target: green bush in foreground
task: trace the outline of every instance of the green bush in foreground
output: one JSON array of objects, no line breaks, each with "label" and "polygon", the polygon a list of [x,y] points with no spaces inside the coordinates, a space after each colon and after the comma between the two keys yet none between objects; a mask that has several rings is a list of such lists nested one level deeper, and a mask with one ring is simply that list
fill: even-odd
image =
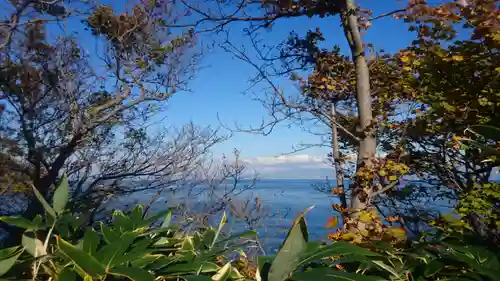
[{"label": "green bush in foreground", "polygon": [[[38,191],[34,190],[45,209],[45,217],[38,216],[32,221],[19,217],[1,217],[2,221],[25,229],[20,246],[0,250],[0,276],[6,280],[52,280],[56,281],[125,280],[147,281],[152,280],[249,280],[276,281],[293,280],[297,281],[340,280],[498,280],[500,276],[498,257],[485,249],[449,244],[446,239],[437,244],[429,242],[420,243],[407,249],[397,249],[388,244],[375,243],[368,249],[342,241],[334,242],[330,245],[309,241],[304,214],[299,215],[295,221],[278,253],[274,256],[257,256],[257,266],[254,274],[243,251],[244,247],[253,242],[256,232],[250,231],[229,236],[221,232],[227,220],[224,214],[217,228],[210,228],[202,232],[184,233],[175,225],[171,224],[172,214],[170,210],[145,219],[142,206],[138,206],[128,215],[120,211],[114,211],[111,225],[100,224],[98,231],[91,227],[82,227],[82,221],[65,212],[68,195],[68,184],[65,177],[55,193],[52,205],[45,201]],[[162,220],[161,226],[151,227],[157,220]],[[229,259],[235,252],[240,257]]]}]

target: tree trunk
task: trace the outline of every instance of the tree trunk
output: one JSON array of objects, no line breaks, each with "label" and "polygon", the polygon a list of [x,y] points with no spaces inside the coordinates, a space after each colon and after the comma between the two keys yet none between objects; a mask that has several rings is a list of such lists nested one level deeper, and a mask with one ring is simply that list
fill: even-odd
[{"label": "tree trunk", "polygon": [[332,144],[332,154],[334,162],[334,166],[336,175],[337,187],[340,191],[339,197],[340,199],[342,208],[347,208],[347,202],[343,180],[344,182],[344,176],[343,171],[341,166],[341,162],[339,148],[338,134],[336,122],[336,112],[335,105],[336,104],[332,103],[331,108],[331,116],[332,120],[331,124]]},{"label": "tree trunk", "polygon": [[[357,101],[359,122],[357,130],[360,140],[358,150],[357,171],[365,167],[370,169],[373,166],[372,161],[376,152],[376,139],[373,131],[372,124],[373,117],[372,110],[372,101],[370,89],[369,71],[366,60],[364,46],[361,37],[358,24],[358,19],[354,0],[344,0],[344,8],[341,14],[341,18],[346,38],[349,44],[353,61],[355,65],[356,77],[356,97]],[[362,182],[358,177],[351,187],[351,207],[354,211],[351,217],[356,218],[359,211],[367,209],[367,197],[371,192],[371,187]]]}]

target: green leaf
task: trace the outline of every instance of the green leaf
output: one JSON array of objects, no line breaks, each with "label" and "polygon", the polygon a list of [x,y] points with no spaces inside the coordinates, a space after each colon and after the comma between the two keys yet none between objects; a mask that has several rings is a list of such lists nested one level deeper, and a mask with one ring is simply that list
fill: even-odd
[{"label": "green leaf", "polygon": [[77,277],[76,272],[70,268],[69,267],[65,267],[59,274],[57,281],[75,281]]},{"label": "green leaf", "polygon": [[430,277],[434,275],[440,271],[444,266],[445,265],[437,260],[432,260],[426,267],[424,273],[425,277]]},{"label": "green leaf", "polygon": [[341,256],[353,255],[359,257],[363,260],[363,256],[380,256],[380,255],[367,249],[358,246],[344,241],[338,241],[329,246],[328,246],[315,242],[308,243],[306,250],[301,256],[299,264],[296,266],[300,266],[313,261],[317,261],[324,258],[334,256]]},{"label": "green leaf", "polygon": [[231,274],[232,269],[231,262],[227,262],[223,267],[219,269],[216,274],[212,276],[212,280],[217,281],[224,281],[228,279]]},{"label": "green leaf", "polygon": [[56,217],[56,213],[54,210],[48,203],[45,199],[43,195],[33,186],[33,190],[35,195],[40,203],[41,203],[45,210],[49,215],[55,219],[57,216]]},{"label": "green leaf", "polygon": [[[115,258],[115,264],[121,264],[127,262],[133,262],[146,256],[152,252],[147,247],[151,244],[151,240],[145,239],[133,243],[132,249],[128,252],[123,255],[116,257]],[[140,267],[142,266],[137,266]]]},{"label": "green leaf", "polygon": [[234,234],[228,237],[216,242],[216,245],[224,244],[224,243],[232,241],[236,239],[242,238],[253,237],[257,237],[258,235],[258,233],[254,230],[248,230],[246,231]]},{"label": "green leaf", "polygon": [[[4,275],[6,273],[10,270],[17,260],[22,253],[22,251],[19,251],[18,253],[6,259],[4,259],[0,260],[0,276]],[[12,248],[7,248],[10,249],[14,249]],[[19,247],[14,247],[17,248]],[[8,249],[3,249],[6,250]]]},{"label": "green leaf", "polygon": [[83,251],[91,255],[94,255],[99,245],[99,236],[97,232],[91,227],[85,231],[85,233],[83,239]]},{"label": "green leaf", "polygon": [[203,244],[207,246],[205,247],[210,247],[210,246],[214,240],[215,239],[215,235],[216,231],[213,227],[210,227],[204,231],[203,234]]},{"label": "green leaf", "polygon": [[45,229],[46,228],[42,226],[43,222],[43,220],[41,216],[41,214],[40,216],[39,214],[34,217],[36,218],[33,218],[32,223],[35,227],[34,230],[43,229]]},{"label": "green leaf", "polygon": [[[257,259],[257,266],[258,266],[256,274],[260,276],[261,277],[266,277],[264,278],[259,278],[262,280],[267,280],[267,275],[268,277],[270,267],[275,257],[273,256],[258,256]],[[260,279],[258,278],[257,278],[258,280]]]},{"label": "green leaf", "polygon": [[292,280],[297,281],[310,281],[314,280],[329,281],[338,281],[342,280],[357,281],[387,281],[386,279],[379,277],[358,274],[354,273],[350,273],[338,270],[327,268],[314,268],[307,271],[301,272],[297,272],[293,274]]},{"label": "green leaf", "polygon": [[223,228],[227,221],[227,217],[226,212],[223,212],[223,214],[219,223],[218,229],[216,230],[215,235],[212,242],[211,243],[209,248],[212,248],[216,242],[218,237],[220,234]]},{"label": "green leaf", "polygon": [[106,245],[95,254],[99,262],[106,266],[108,268],[112,267],[116,264],[114,261],[115,257],[120,257],[123,255],[135,238],[134,234],[130,232],[126,232],[112,243]]},{"label": "green leaf", "polygon": [[119,267],[112,269],[109,273],[116,276],[126,277],[127,278],[134,281],[153,281],[156,279],[147,271],[139,268],[129,267]]},{"label": "green leaf", "polygon": [[5,217],[0,217],[0,221],[2,221],[8,224],[13,225],[17,227],[29,230],[37,230],[39,226],[35,223],[26,219],[21,216],[3,216]]},{"label": "green leaf", "polygon": [[194,250],[194,246],[192,238],[188,236],[186,236],[183,241],[181,247],[181,249],[186,251],[190,251]]},{"label": "green leaf", "polygon": [[268,279],[270,281],[282,281],[287,279],[300,263],[300,257],[307,248],[308,237],[308,233],[305,219],[303,215],[300,215],[295,221],[284,242],[277,254],[276,257],[270,267]]},{"label": "green leaf", "polygon": [[137,227],[147,226],[156,221],[162,218],[165,218],[166,214],[167,216],[169,212],[173,212],[171,210],[174,208],[169,208],[169,209],[159,212],[143,221],[142,225],[141,225]]},{"label": "green leaf", "polygon": [[143,206],[139,204],[135,206],[130,215],[130,217],[134,225],[141,225],[141,224],[143,220]]},{"label": "green leaf", "polygon": [[36,258],[37,257],[45,255],[46,253],[43,243],[40,239],[37,238],[35,233],[30,231],[31,232],[25,232],[22,237],[22,244],[26,251]]},{"label": "green leaf", "polygon": [[10,257],[19,250],[20,247],[19,246],[15,246],[13,247],[2,249],[0,251],[0,260],[5,259]]},{"label": "green leaf", "polygon": [[120,235],[115,232],[112,228],[107,226],[102,222],[100,224],[103,237],[107,244],[110,244],[116,241],[120,238]]},{"label": "green leaf", "polygon": [[96,278],[100,278],[106,274],[105,267],[100,263],[92,256],[82,250],[79,249],[57,236],[57,244],[60,251],[73,261],[74,264],[82,269],[86,273],[91,276]]},{"label": "green leaf", "polygon": [[196,275],[194,276],[182,277],[188,281],[214,281],[211,278],[211,277],[203,275],[197,275],[196,277]]},{"label": "green leaf", "polygon": [[494,126],[488,125],[472,125],[474,126],[470,126],[470,130],[483,136],[488,139],[494,140],[496,141],[500,141],[500,128]]},{"label": "green leaf", "polygon": [[[182,264],[174,266],[168,266],[177,262],[182,258],[179,254],[179,256],[170,256],[168,257],[163,255],[155,259],[148,267],[148,268],[153,269],[155,270],[157,274],[160,274],[176,272],[183,272],[184,268],[186,267],[190,267],[193,265],[191,264]],[[188,272],[194,272],[192,268],[189,268]]]},{"label": "green leaf", "polygon": [[165,218],[161,226],[163,228],[169,227],[172,219],[172,212],[169,210],[165,216]]},{"label": "green leaf", "polygon": [[55,212],[59,215],[60,215],[64,212],[69,196],[69,186],[68,179],[66,175],[63,175],[63,176],[59,185],[55,191],[53,197],[53,208]]},{"label": "green leaf", "polygon": [[131,261],[132,266],[140,268],[142,268],[156,261],[162,257],[164,256],[160,254],[155,255],[147,254],[145,255],[144,255]]},{"label": "green leaf", "polygon": [[394,277],[399,278],[401,277],[399,273],[392,267],[384,263],[383,261],[379,260],[373,260],[372,262],[381,268],[385,270],[394,276]]}]

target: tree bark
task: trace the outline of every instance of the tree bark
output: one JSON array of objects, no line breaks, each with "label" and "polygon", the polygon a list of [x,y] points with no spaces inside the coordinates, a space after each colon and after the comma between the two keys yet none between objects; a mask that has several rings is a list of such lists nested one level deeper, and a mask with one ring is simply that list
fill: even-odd
[{"label": "tree bark", "polygon": [[334,122],[331,122],[332,146],[332,154],[334,162],[334,166],[336,175],[337,187],[341,192],[339,196],[341,203],[342,208],[347,208],[347,202],[343,180],[344,182],[344,176],[343,171],[341,165],[338,136],[337,126],[335,122],[336,120],[336,112],[335,105],[336,104],[332,103],[331,108],[331,117]]},{"label": "tree bark", "polygon": [[[370,78],[363,44],[359,29],[356,7],[354,0],[343,0],[345,5],[341,14],[341,18],[346,38],[349,44],[353,61],[355,65],[356,77],[356,97],[357,101],[359,122],[357,130],[360,139],[359,143],[357,165],[356,172],[365,167],[369,168],[373,167],[372,162],[376,152],[376,140],[372,126],[373,115],[372,110],[372,101],[370,89]],[[357,177],[351,187],[351,207],[354,211],[352,217],[356,218],[359,211],[367,209],[368,205],[366,199],[371,194],[371,188],[365,184]]]}]

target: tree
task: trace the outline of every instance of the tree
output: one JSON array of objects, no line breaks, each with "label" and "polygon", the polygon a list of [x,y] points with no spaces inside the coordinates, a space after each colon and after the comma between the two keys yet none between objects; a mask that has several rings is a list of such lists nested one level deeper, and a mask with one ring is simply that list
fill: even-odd
[{"label": "tree", "polygon": [[[496,140],[494,134],[488,133],[481,136],[483,132],[480,128],[496,125],[500,117],[496,108],[500,103],[498,91],[500,85],[498,81],[500,60],[500,23],[497,18],[500,13],[497,1],[481,0],[465,2],[461,1],[434,6],[420,4],[400,17],[411,23],[410,30],[415,31],[418,38],[408,48],[399,52],[399,59],[406,74],[402,76],[402,83],[413,91],[413,100],[419,105],[412,120],[405,121],[408,131],[406,143],[411,156],[410,168],[422,179],[426,181],[438,196],[452,199],[456,205],[457,212],[465,217],[479,218],[482,224],[489,224],[492,233],[498,233],[498,227],[490,222],[497,220],[490,209],[498,203],[496,185],[492,178],[493,172],[498,165],[497,160],[487,160],[488,150],[484,147],[495,146]],[[493,241],[491,233],[484,236],[486,241]],[[481,223],[476,221],[476,228]]]},{"label": "tree", "polygon": [[[206,22],[215,22],[215,28],[221,29],[232,22],[241,21],[256,23],[249,28],[251,33],[259,28],[268,27],[277,20],[295,17],[331,16],[339,15],[344,30],[345,36],[349,44],[352,57],[353,68],[356,74],[354,94],[356,98],[358,125],[355,130],[357,142],[357,170],[372,169],[376,150],[376,140],[373,130],[373,122],[372,105],[369,81],[370,77],[365,55],[365,48],[361,38],[358,22],[359,11],[353,0],[340,1],[265,1],[261,3],[251,2],[238,2],[229,7],[217,4],[219,13],[193,5],[185,1],[182,3],[196,13],[201,18],[193,25],[198,26]],[[357,176],[355,182],[351,188],[351,205],[353,212],[349,215],[356,217],[359,211],[367,208],[370,204],[366,199],[373,190],[372,186],[368,185]],[[275,94],[279,94],[279,89],[276,89]],[[260,6],[259,10],[254,8]],[[232,12],[227,10],[233,8]]]},{"label": "tree", "polygon": [[[352,195],[350,205],[351,218],[356,218],[356,213],[370,208],[375,203],[398,208],[395,213],[405,213],[393,200],[412,203],[407,205],[414,209],[420,199],[445,193],[408,184],[403,189],[395,189],[402,175],[408,173],[441,185],[446,181],[464,173],[460,170],[464,163],[473,159],[472,170],[466,173],[476,178],[488,179],[494,165],[481,163],[481,158],[469,150],[465,159],[461,151],[449,143],[453,136],[466,129],[468,125],[486,123],[498,119],[491,108],[496,104],[493,97],[483,97],[493,94],[497,79],[496,45],[498,8],[495,1],[451,1],[441,4],[430,4],[418,0],[409,2],[407,7],[376,16],[355,6],[352,1],[276,1],[231,3],[227,6],[216,4],[219,9],[205,9],[183,2],[201,18],[193,26],[213,22],[220,31],[232,22],[243,21],[251,23],[247,31],[260,63],[252,62],[247,52],[236,47],[228,38],[222,46],[256,68],[258,73],[252,83],[264,82],[269,85],[270,95],[261,99],[274,119],[256,130],[268,134],[276,123],[291,118],[308,130],[311,123],[327,125],[320,134],[330,136],[322,139],[331,141],[333,154],[339,156],[334,134],[340,128],[341,143],[358,156],[354,183],[348,193]],[[290,39],[276,47],[265,47],[266,42],[259,42],[257,31],[261,28],[268,28],[276,21],[294,17],[313,16],[325,17],[339,14],[350,48],[351,58],[341,56],[339,50],[322,50],[317,46],[322,37],[320,30],[310,31],[303,39],[293,33]],[[416,30],[419,36],[409,48],[395,54],[375,53],[367,55],[358,32],[370,26],[372,21],[389,16],[416,23],[410,30]],[[284,75],[289,75],[295,71],[305,72],[308,78],[291,78],[300,84],[300,95],[294,97],[285,93],[272,79]],[[463,117],[471,112],[466,106],[472,99],[483,103],[484,115],[471,118],[465,122]],[[453,43],[457,24],[465,24],[464,28],[474,30],[470,40]],[[484,77],[471,84],[457,78],[462,75]],[[474,57],[477,62],[471,69],[467,69],[468,58],[477,53],[491,53]],[[470,87],[471,94],[464,93],[464,87]],[[477,96],[477,89],[485,89],[481,96]],[[377,152],[386,156],[377,158]],[[464,100],[454,98],[459,94]],[[343,190],[336,190],[343,197]]]},{"label": "tree", "polygon": [[[172,36],[164,21],[160,21],[153,15],[164,6],[145,4],[138,4],[121,14],[117,14],[109,6],[89,6],[91,12],[78,24],[79,5],[60,1],[26,0],[10,2],[15,11],[2,27],[5,31],[2,38],[0,74],[0,97],[3,103],[1,121],[1,156],[2,182],[9,185],[1,187],[9,192],[5,198],[17,197],[12,192],[16,185],[27,185],[28,202],[21,207],[29,218],[42,211],[40,204],[31,194],[31,184],[47,198],[52,196],[53,188],[64,171],[71,181],[75,211],[87,212],[98,209],[100,203],[110,194],[121,194],[150,189],[162,189],[191,176],[208,155],[210,147],[224,139],[212,128],[200,128],[191,124],[177,130],[149,129],[151,117],[161,112],[174,94],[187,90],[186,85],[194,74],[199,54],[195,47],[194,34],[190,31]],[[50,38],[46,30],[55,32],[50,21],[71,20],[78,32],[85,33],[88,28],[97,39],[95,55],[89,55],[88,44],[79,40],[78,36],[65,34],[55,39]]]}]

